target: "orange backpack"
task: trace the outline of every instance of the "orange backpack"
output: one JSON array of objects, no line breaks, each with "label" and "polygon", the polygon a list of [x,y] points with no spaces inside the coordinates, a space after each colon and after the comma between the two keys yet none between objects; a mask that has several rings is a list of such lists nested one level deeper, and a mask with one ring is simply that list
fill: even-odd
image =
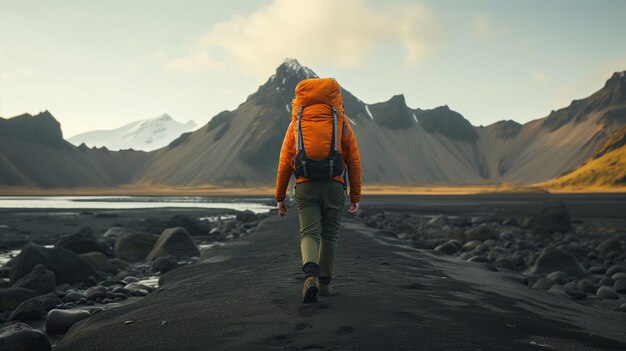
[{"label": "orange backpack", "polygon": [[297,84],[295,91],[295,97],[292,102],[292,118],[295,123],[296,151],[293,166],[296,177],[303,177],[316,180],[327,179],[342,175],[344,169],[341,155],[338,151],[340,133],[338,133],[338,124],[344,120],[337,121],[339,117],[343,115],[343,104],[338,83],[332,78],[305,79]]}]

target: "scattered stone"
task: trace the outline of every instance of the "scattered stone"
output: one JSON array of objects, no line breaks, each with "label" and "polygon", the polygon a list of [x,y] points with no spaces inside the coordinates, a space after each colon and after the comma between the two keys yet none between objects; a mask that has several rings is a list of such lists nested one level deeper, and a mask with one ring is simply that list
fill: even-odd
[{"label": "scattered stone", "polygon": [[160,272],[162,274],[172,270],[178,267],[178,263],[176,260],[169,256],[164,256],[166,257],[160,257],[154,260],[152,264],[152,271],[156,273],[156,272]]},{"label": "scattered stone", "polygon": [[245,210],[247,211],[241,211],[236,214],[236,220],[245,223],[257,221],[259,220],[259,217],[253,212],[249,210]]},{"label": "scattered stone", "polygon": [[75,253],[62,247],[48,248],[29,242],[24,247],[18,256],[16,256],[11,268],[10,278],[12,282],[16,282],[21,278],[31,272],[36,265],[42,264],[49,270],[54,272],[56,279],[56,283],[72,283],[85,281],[88,277],[97,275],[95,271],[89,266]]},{"label": "scattered stone", "polygon": [[117,271],[124,269],[129,266],[129,263],[126,261],[122,259],[118,258],[111,258],[110,257],[109,262],[116,270]]},{"label": "scattered stone", "polygon": [[465,243],[462,247],[463,250],[466,251],[471,251],[476,249],[482,242],[478,240],[473,240]]},{"label": "scattered stone", "polygon": [[610,277],[611,276],[616,273],[621,272],[626,272],[626,266],[617,264],[608,268],[606,272],[606,275]]},{"label": "scattered stone", "polygon": [[198,236],[207,235],[207,234],[211,228],[206,222],[202,221],[197,217],[183,214],[176,214],[168,221],[167,228],[179,227],[183,227],[188,231],[190,235],[194,236]]},{"label": "scattered stone", "polygon": [[200,252],[187,230],[181,227],[165,229],[154,246],[146,258],[146,262],[150,262],[159,257],[163,256],[184,257],[194,257],[199,256]]},{"label": "scattered stone", "polygon": [[548,278],[542,277],[533,284],[532,288],[534,289],[547,290],[551,288],[555,283],[555,282]]},{"label": "scattered stone", "polygon": [[86,297],[84,295],[77,291],[70,291],[62,298],[63,302],[76,302],[82,299],[85,299]]},{"label": "scattered stone", "polygon": [[87,300],[93,300],[102,299],[106,297],[108,292],[108,289],[104,286],[96,286],[86,289],[84,294]]},{"label": "scattered stone", "polygon": [[470,223],[474,225],[481,224],[486,222],[486,219],[483,217],[477,216],[475,216],[471,218]]},{"label": "scattered stone", "polygon": [[66,310],[54,309],[49,311],[47,316],[45,325],[47,333],[52,334],[63,334],[67,332],[75,323],[79,321],[90,317],[91,315],[88,311],[82,310]]},{"label": "scattered stone", "polygon": [[434,250],[435,251],[443,253],[447,255],[451,255],[459,251],[461,244],[456,240],[450,240],[445,243],[436,247]]},{"label": "scattered stone", "polygon": [[86,253],[83,253],[79,255],[88,265],[95,270],[105,272],[111,273],[115,273],[118,271],[109,261],[108,257],[101,252],[90,252]]},{"label": "scattered stone", "polygon": [[581,290],[586,293],[595,294],[597,290],[598,286],[589,280],[587,279],[582,279],[577,282],[577,287]]},{"label": "scattered stone", "polygon": [[608,277],[604,277],[599,281],[599,285],[604,286],[611,286],[613,285],[615,281],[612,278]]},{"label": "scattered stone", "polygon": [[470,262],[485,263],[489,263],[491,262],[487,257],[480,255],[476,255],[472,257],[467,261]]},{"label": "scattered stone", "polygon": [[562,201],[556,200],[546,200],[542,204],[534,214],[531,221],[533,226],[551,233],[558,232],[566,233],[572,231],[571,217],[570,217],[569,212],[566,206]]},{"label": "scattered stone", "polygon": [[51,351],[51,344],[47,335],[40,331],[32,328],[26,324],[18,322],[6,325],[0,329],[0,345],[3,351]]},{"label": "scattered stone", "polygon": [[57,243],[56,246],[65,248],[78,254],[97,251],[108,255],[111,252],[111,248],[107,242],[103,238],[96,236],[90,228],[82,228],[79,232],[64,238]]},{"label": "scattered stone", "polygon": [[557,271],[561,271],[571,276],[580,278],[586,276],[587,274],[586,270],[574,256],[563,250],[554,249],[546,251],[539,256],[529,271],[530,274],[545,274]]},{"label": "scattered stone", "polygon": [[11,314],[8,321],[18,321],[25,322],[42,319],[45,315],[45,312],[42,307],[40,302],[35,299],[30,299],[21,303]]},{"label": "scattered stone", "polygon": [[599,297],[605,299],[619,299],[619,296],[617,292],[612,288],[608,286],[602,286],[597,290],[596,295]]},{"label": "scattered stone", "polygon": [[621,242],[618,240],[613,238],[605,241],[598,245],[596,249],[601,253],[605,255],[609,255],[615,253],[620,254],[624,251]]},{"label": "scattered stone", "polygon": [[622,312],[626,312],[626,303],[621,304],[618,308],[617,308],[613,311]]},{"label": "scattered stone", "polygon": [[626,294],[626,279],[620,279],[614,282],[614,290],[619,293],[623,293]]},{"label": "scattered stone", "polygon": [[591,266],[588,270],[590,274],[602,274],[606,272],[606,267],[602,266],[597,266],[597,265],[595,266]]},{"label": "scattered stone", "polygon": [[147,292],[152,292],[154,289],[151,287],[140,283],[134,282],[135,283],[130,283],[123,287],[132,293],[134,291],[143,290]]},{"label": "scattered stone", "polygon": [[21,288],[10,287],[12,288],[6,288],[0,289],[0,310],[13,310],[17,308],[21,303],[29,299],[41,295],[37,291]]},{"label": "scattered stone", "polygon": [[613,279],[615,281],[622,279],[626,279],[626,272],[618,272],[611,275],[611,279]]},{"label": "scattered stone", "polygon": [[37,264],[30,273],[24,276],[14,283],[12,287],[34,290],[43,294],[47,293],[56,289],[56,280],[55,273],[51,271],[47,270],[45,266],[41,264]]},{"label": "scattered stone", "polygon": [[465,232],[466,237],[468,241],[472,241],[476,240],[485,241],[489,239],[498,239],[497,235],[487,224],[483,224],[475,228],[470,229]]},{"label": "scattered stone", "polygon": [[429,220],[427,223],[428,225],[435,226],[441,226],[449,224],[449,220],[447,216],[443,215],[437,215]]},{"label": "scattered stone", "polygon": [[503,225],[510,226],[518,226],[520,225],[519,221],[515,218],[506,218],[502,223]]},{"label": "scattered stone", "polygon": [[547,278],[552,280],[556,283],[562,285],[567,283],[571,281],[572,279],[564,272],[560,271],[556,271],[547,275]]},{"label": "scattered stone", "polygon": [[153,248],[160,236],[150,234],[138,233],[134,233],[130,233],[117,238],[114,245],[114,256],[123,260],[131,262],[143,261]]},{"label": "scattered stone", "polygon": [[450,239],[453,239],[463,243],[468,241],[465,234],[465,230],[459,227],[453,227],[449,229],[447,234]]}]

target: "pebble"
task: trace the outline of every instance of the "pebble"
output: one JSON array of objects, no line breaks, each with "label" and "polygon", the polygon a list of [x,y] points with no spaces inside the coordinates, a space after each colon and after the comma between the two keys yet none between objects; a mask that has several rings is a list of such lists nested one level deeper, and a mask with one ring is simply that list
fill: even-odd
[{"label": "pebble", "polygon": [[75,323],[79,321],[90,317],[91,315],[88,311],[82,310],[66,310],[54,309],[49,311],[47,316],[45,324],[46,330],[49,334],[63,334],[67,332]]},{"label": "pebble", "polygon": [[597,296],[604,299],[619,299],[619,296],[616,291],[612,288],[608,286],[601,286],[596,293]]},{"label": "pebble", "polygon": [[617,280],[614,285],[614,290],[619,293],[626,294],[626,279],[619,279],[621,280]]}]

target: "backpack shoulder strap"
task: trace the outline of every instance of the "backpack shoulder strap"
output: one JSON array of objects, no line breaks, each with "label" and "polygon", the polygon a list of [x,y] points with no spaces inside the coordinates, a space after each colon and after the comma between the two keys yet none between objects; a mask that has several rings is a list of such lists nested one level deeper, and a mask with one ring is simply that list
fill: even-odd
[{"label": "backpack shoulder strap", "polygon": [[298,109],[297,115],[296,130],[296,151],[299,151],[304,149],[302,138],[301,125],[301,118],[303,107],[304,106],[300,106]]}]

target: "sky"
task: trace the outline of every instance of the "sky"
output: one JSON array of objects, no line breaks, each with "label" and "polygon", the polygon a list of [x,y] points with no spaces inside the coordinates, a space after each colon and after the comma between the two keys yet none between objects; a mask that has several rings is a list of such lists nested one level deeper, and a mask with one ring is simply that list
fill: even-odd
[{"label": "sky", "polygon": [[295,0],[189,1],[133,0],[84,1],[80,0],[0,0],[0,116],[6,117],[49,110],[61,124],[65,138],[89,130],[110,129],[165,113],[182,122],[192,119],[201,125],[221,111],[234,109],[270,77],[285,58],[294,58],[323,77],[332,77],[367,104],[385,101],[395,94],[404,94],[409,107],[427,109],[445,105],[459,112],[474,125],[487,125],[503,119],[512,119],[522,123],[542,117],[600,89],[613,72],[626,70],[626,1],[529,0],[521,1],[441,0],[423,1],[327,0],[305,1]]}]

